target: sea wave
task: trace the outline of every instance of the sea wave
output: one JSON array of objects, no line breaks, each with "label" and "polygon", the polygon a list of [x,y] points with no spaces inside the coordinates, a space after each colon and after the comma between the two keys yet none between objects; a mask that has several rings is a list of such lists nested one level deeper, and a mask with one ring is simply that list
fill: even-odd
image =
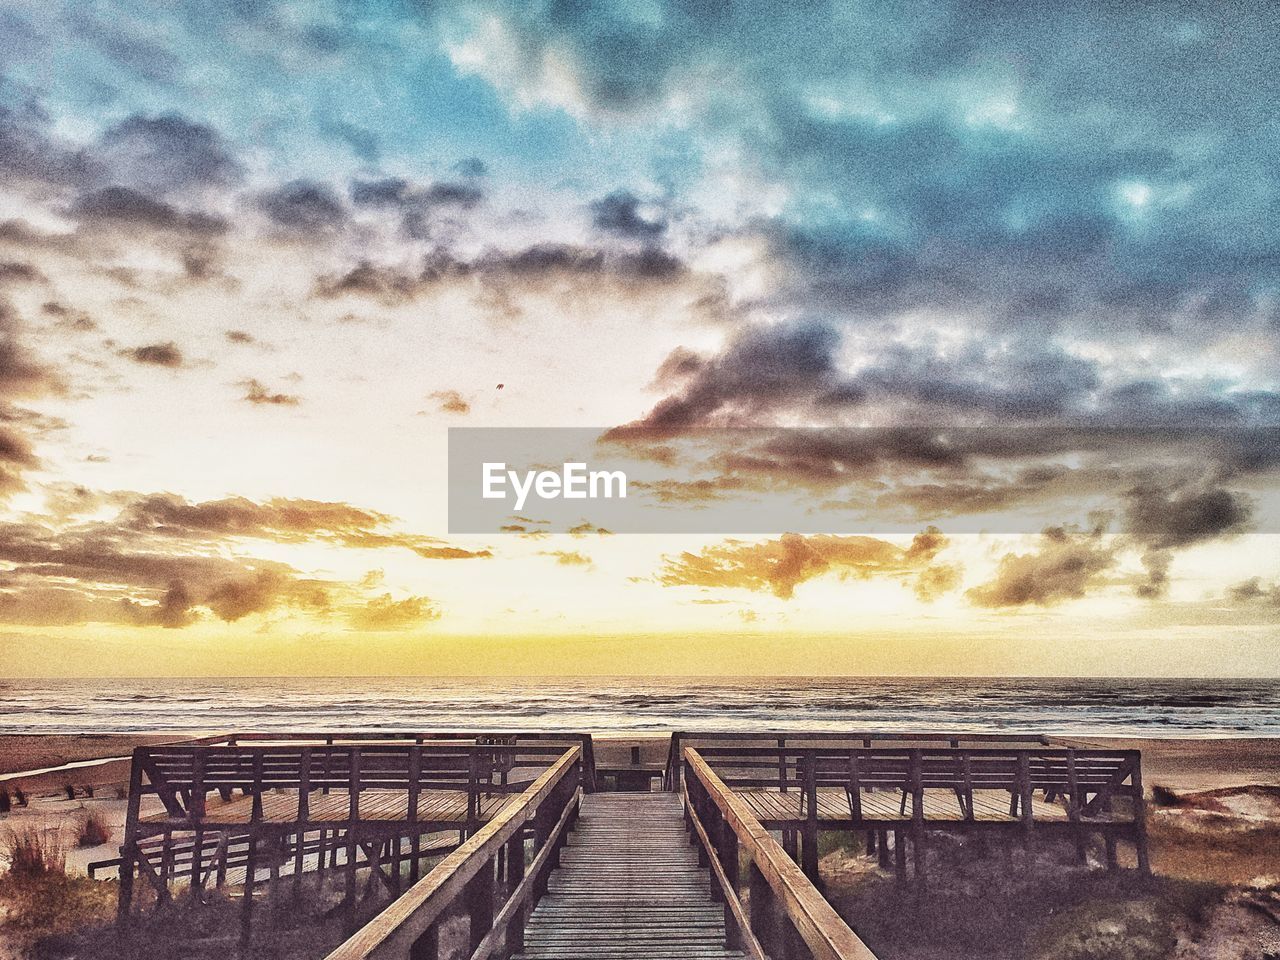
[{"label": "sea wave", "polygon": [[558,679],[319,678],[315,679],[157,680],[7,680],[0,682],[0,733],[126,731],[507,729],[606,731],[693,730],[1000,730],[1071,734],[1222,735],[1280,736],[1280,680],[1080,680],[936,678]]}]

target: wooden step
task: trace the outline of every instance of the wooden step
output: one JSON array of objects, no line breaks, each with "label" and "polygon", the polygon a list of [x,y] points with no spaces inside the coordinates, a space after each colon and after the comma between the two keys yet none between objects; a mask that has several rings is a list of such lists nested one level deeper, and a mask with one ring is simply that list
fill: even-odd
[{"label": "wooden step", "polygon": [[514,960],[720,960],[743,957],[741,951],[726,949],[723,907],[711,899],[709,870],[698,866],[696,852],[686,833],[681,804],[675,794],[595,794],[584,796],[579,819],[548,882],[548,891],[531,915],[525,931],[525,947]]}]

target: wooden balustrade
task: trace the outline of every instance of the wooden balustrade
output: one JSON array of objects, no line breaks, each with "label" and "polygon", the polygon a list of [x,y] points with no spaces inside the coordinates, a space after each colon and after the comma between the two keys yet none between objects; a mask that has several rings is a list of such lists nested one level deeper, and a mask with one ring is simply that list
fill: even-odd
[{"label": "wooden balustrade", "polygon": [[[726,927],[739,932],[743,952],[755,958],[757,950],[773,960],[876,960],[872,952],[844,922],[778,842],[763,827],[743,801],[732,792],[692,746],[684,749],[683,791],[695,832],[710,863],[721,868],[716,878],[726,897]],[[737,894],[738,861],[742,853],[749,858],[749,915],[743,912]]]},{"label": "wooden balustrade", "polygon": [[1082,861],[1091,835],[1104,839],[1108,866],[1117,868],[1116,841],[1132,842],[1140,872],[1150,872],[1139,751],[1014,747],[844,746],[769,747],[746,745],[698,748],[700,757],[713,764],[725,787],[734,790],[766,827],[782,831],[784,846],[816,881],[818,830],[865,831],[869,853],[878,852],[881,865],[889,867],[887,843],[893,838],[898,877],[905,880],[905,843],[912,845],[915,878],[925,880],[927,832],[1003,831],[1017,838],[1031,861],[1039,835],[1071,839]]},{"label": "wooden balustrade", "polygon": [[[520,795],[374,919],[330,954],[326,960],[436,960],[439,948],[439,923],[445,915],[460,905],[470,918],[470,956],[473,960],[484,960],[520,948],[528,912],[545,890],[547,873],[558,863],[559,851],[575,818],[580,792],[582,748],[574,745]],[[526,870],[526,835],[532,835],[535,856]],[[501,852],[506,876],[498,877],[497,865]]]},{"label": "wooden balustrade", "polygon": [[1050,739],[1044,735],[1023,733],[993,734],[958,732],[856,731],[807,731],[715,732],[677,731],[671,735],[663,785],[664,789],[678,791],[684,745],[694,745],[702,748],[723,744],[758,744],[773,741],[778,751],[785,750],[789,744],[832,744],[861,745],[868,749],[877,744],[913,743],[946,745],[953,748],[962,746],[999,743],[1047,746]]}]

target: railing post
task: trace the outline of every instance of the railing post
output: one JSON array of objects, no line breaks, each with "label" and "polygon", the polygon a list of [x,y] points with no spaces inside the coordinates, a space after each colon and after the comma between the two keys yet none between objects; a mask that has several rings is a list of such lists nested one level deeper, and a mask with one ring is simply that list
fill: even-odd
[{"label": "railing post", "polygon": [[1078,777],[1074,747],[1067,750],[1067,786],[1068,796],[1067,811],[1068,819],[1073,826],[1073,838],[1075,845],[1077,860],[1082,864],[1087,861],[1087,853],[1086,836],[1084,830],[1080,824],[1080,803]]},{"label": "railing post", "polygon": [[492,928],[494,913],[494,858],[488,858],[477,873],[466,885],[464,894],[465,906],[469,919],[469,933],[470,953],[474,952]]},{"label": "railing post", "polygon": [[136,833],[139,818],[142,786],[143,759],[146,748],[140,747],[133,752],[124,838],[121,848],[121,864],[119,868],[119,895],[117,911],[117,921],[122,927],[127,926],[131,919],[134,879],[137,855]]},{"label": "railing post", "polygon": [[421,852],[421,833],[417,828],[421,773],[421,746],[416,744],[410,747],[409,762],[408,810],[407,815],[410,826],[410,884],[416,883],[419,879]]},{"label": "railing post", "polygon": [[[717,824],[717,855],[730,886],[730,893],[733,898],[738,898],[739,864],[739,845],[737,836],[731,825],[721,812],[718,807],[712,804]],[[724,918],[726,934],[726,948],[730,950],[740,949],[742,945],[741,937],[731,905],[727,897],[724,909]],[[713,884],[712,890],[718,889],[718,885]]]},{"label": "railing post", "polygon": [[784,921],[775,901],[772,889],[756,864],[752,862],[749,871],[750,914],[749,918],[751,930],[771,960],[785,960],[785,941],[781,927]]},{"label": "railing post", "polygon": [[805,754],[804,793],[806,808],[806,816],[803,836],[802,853],[802,869],[816,887],[819,883],[817,783],[816,771],[817,761],[816,754],[811,751]]},{"label": "railing post", "polygon": [[1145,818],[1145,799],[1141,771],[1141,754],[1134,752],[1132,770],[1133,808],[1136,852],[1139,872],[1144,876],[1150,876],[1151,872]]},{"label": "railing post", "polygon": [[913,748],[910,752],[910,784],[912,795],[912,841],[914,864],[914,875],[918,884],[922,886],[927,882],[927,853],[924,830],[924,794],[922,768],[922,751],[918,748]]},{"label": "railing post", "polygon": [[[515,891],[525,877],[525,841],[523,827],[508,841],[506,848],[507,878],[509,890]],[[522,905],[515,912],[507,926],[505,936],[505,945],[508,953],[515,953],[524,947],[525,909]]]},{"label": "railing post", "polygon": [[1035,849],[1033,805],[1033,793],[1031,784],[1029,764],[1029,754],[1025,751],[1018,751],[1017,773],[1022,826],[1024,831],[1024,836],[1028,866],[1034,863]]},{"label": "railing post", "polygon": [[431,924],[425,933],[416,939],[410,947],[409,960],[438,960],[439,954],[439,922]]}]

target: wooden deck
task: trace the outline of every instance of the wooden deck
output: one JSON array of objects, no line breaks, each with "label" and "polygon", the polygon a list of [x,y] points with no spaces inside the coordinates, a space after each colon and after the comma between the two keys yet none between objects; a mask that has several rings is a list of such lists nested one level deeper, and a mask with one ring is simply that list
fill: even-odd
[{"label": "wooden deck", "polygon": [[582,799],[578,823],[560,854],[561,867],[550,874],[547,892],[531,915],[525,930],[525,948],[515,956],[524,960],[632,960],[684,960],[688,958],[741,958],[742,951],[727,949],[723,907],[712,899],[708,869],[699,866],[697,854],[685,830],[681,800],[671,792],[640,794],[592,794]]},{"label": "wooden deck", "polygon": [[[874,960],[873,953],[821,895],[819,832],[854,832],[902,884],[911,876],[922,896],[936,835],[980,830],[1024,851],[1023,864],[1033,867],[1038,838],[1073,841],[1081,861],[1100,840],[1109,868],[1118,869],[1117,843],[1133,843],[1140,872],[1148,872],[1140,755],[1135,751],[1052,747],[1028,735],[1009,743],[939,734],[723,735],[723,745],[672,747],[664,792],[599,792],[589,735],[415,733],[396,736],[295,735],[291,738],[220,737],[214,742],[137,748],[134,755],[120,874],[119,922],[133,924],[135,899],[165,905],[179,888],[198,901],[209,887],[241,890],[241,956],[253,956],[253,902],[283,882],[339,892],[350,935],[328,960],[440,960],[442,926],[460,914],[467,918],[469,960]],[[374,894],[390,895],[384,912],[358,928],[360,908]],[[612,778],[618,790],[652,783],[652,769],[645,776]],[[153,795],[164,809],[142,806]]]}]

